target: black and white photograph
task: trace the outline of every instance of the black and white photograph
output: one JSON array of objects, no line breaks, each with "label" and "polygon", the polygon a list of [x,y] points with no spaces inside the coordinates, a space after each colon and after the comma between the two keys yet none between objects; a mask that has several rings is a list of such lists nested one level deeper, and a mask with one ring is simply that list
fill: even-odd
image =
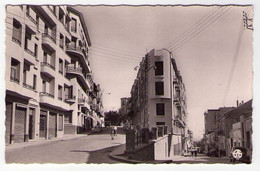
[{"label": "black and white photograph", "polygon": [[38,4],[19,1],[19,2],[2,4],[5,15],[2,24],[3,50],[2,87],[2,120],[3,164],[10,166],[14,164],[41,164],[45,165],[52,164],[74,164],[88,166],[95,164],[112,166],[116,164],[123,164],[137,167],[142,164],[148,165],[165,166],[170,169],[182,165],[194,166],[201,164],[229,167],[254,167],[259,156],[255,155],[259,148],[255,143],[259,137],[255,135],[256,126],[260,119],[255,110],[258,98],[256,84],[258,79],[256,54],[257,50],[255,35],[256,29],[255,18],[259,10],[254,2],[236,3],[192,3],[147,3],[130,4],[121,2],[113,4],[80,2],[73,4],[59,2]]}]

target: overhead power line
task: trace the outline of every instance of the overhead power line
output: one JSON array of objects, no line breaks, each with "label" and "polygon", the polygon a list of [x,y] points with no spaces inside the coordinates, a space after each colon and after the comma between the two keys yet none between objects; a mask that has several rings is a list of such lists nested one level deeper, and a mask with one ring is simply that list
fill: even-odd
[{"label": "overhead power line", "polygon": [[[177,36],[176,38],[166,45],[164,47],[168,48],[175,44],[176,42],[180,41],[183,37],[184,36],[185,38],[185,35],[198,26],[202,24],[200,23],[206,20],[204,19],[206,19],[212,15],[217,11],[218,11],[220,7],[216,7],[214,8],[208,13],[201,18],[193,25],[182,33]],[[217,8],[217,9],[215,12],[214,10]]]},{"label": "overhead power line", "polygon": [[207,22],[208,23],[204,25],[194,32],[188,37],[183,41],[179,43],[179,44],[175,46],[170,48],[171,51],[175,51],[180,48],[184,46],[196,36],[206,29],[207,28],[213,25],[213,23],[217,21],[233,7],[231,7],[225,11],[221,14],[212,20],[210,20]]}]

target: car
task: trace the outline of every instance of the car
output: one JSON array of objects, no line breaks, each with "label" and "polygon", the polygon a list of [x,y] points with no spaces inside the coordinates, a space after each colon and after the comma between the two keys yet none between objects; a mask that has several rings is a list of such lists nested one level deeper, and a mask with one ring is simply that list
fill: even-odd
[{"label": "car", "polygon": [[230,162],[231,162],[235,163],[233,162],[245,163],[249,164],[251,163],[251,159],[250,150],[244,147],[232,147],[230,157]]}]

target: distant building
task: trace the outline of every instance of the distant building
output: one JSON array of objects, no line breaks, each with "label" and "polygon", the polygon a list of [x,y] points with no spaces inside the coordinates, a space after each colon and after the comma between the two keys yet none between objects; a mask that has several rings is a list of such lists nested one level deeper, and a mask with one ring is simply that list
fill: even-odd
[{"label": "distant building", "polygon": [[26,5],[20,5],[18,6],[7,6],[6,11],[6,70],[5,74],[6,82],[6,118],[5,122],[6,130],[5,134],[6,144],[10,144],[29,141],[29,140],[48,139],[57,137],[61,137],[65,134],[77,134],[93,128],[97,124],[101,122],[102,114],[102,102],[100,102],[99,94],[100,90],[96,89],[93,81],[88,52],[91,45],[89,34],[82,14],[73,8],[65,6],[54,6],[46,5],[42,6]]},{"label": "distant building", "polygon": [[150,128],[157,126],[166,125],[168,128],[168,133],[173,134],[175,154],[177,155],[181,153],[184,149],[185,145],[185,137],[187,118],[186,93],[185,87],[181,76],[176,64],[175,60],[172,58],[167,50],[151,50],[142,60],[139,66],[138,73],[131,90],[131,109],[129,115],[131,118],[134,125],[141,128],[146,127]]},{"label": "distant building", "polygon": [[230,154],[232,146],[233,147],[244,147],[248,149],[250,154],[251,154],[252,150],[252,100],[250,100],[245,103],[240,104],[238,107],[226,113],[222,119],[223,123],[224,121],[225,144],[226,154]]},{"label": "distant building", "polygon": [[218,156],[227,156],[230,154],[232,146],[247,147],[251,153],[252,149],[252,136],[251,138],[252,132],[252,100],[245,103],[237,103],[237,107],[224,107],[217,109],[211,109],[204,114],[205,118],[205,132],[204,136],[205,142],[205,146],[208,151],[211,149],[216,149]]},{"label": "distant building", "polygon": [[129,97],[123,97],[125,98],[121,98],[121,106],[119,110],[119,114],[121,115],[128,116],[129,111],[131,106],[129,105],[131,105],[130,100],[131,102],[131,98]]}]

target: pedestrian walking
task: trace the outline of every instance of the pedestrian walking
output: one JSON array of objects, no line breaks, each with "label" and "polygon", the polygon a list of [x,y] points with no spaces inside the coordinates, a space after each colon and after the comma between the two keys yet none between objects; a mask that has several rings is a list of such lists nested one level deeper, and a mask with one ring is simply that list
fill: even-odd
[{"label": "pedestrian walking", "polygon": [[114,130],[114,135],[117,136],[117,127],[115,125]]},{"label": "pedestrian walking", "polygon": [[194,153],[195,157],[197,157],[197,148],[195,148]]},{"label": "pedestrian walking", "polygon": [[111,128],[111,134],[110,134],[112,141],[114,139],[115,133],[115,129],[113,125]]}]

